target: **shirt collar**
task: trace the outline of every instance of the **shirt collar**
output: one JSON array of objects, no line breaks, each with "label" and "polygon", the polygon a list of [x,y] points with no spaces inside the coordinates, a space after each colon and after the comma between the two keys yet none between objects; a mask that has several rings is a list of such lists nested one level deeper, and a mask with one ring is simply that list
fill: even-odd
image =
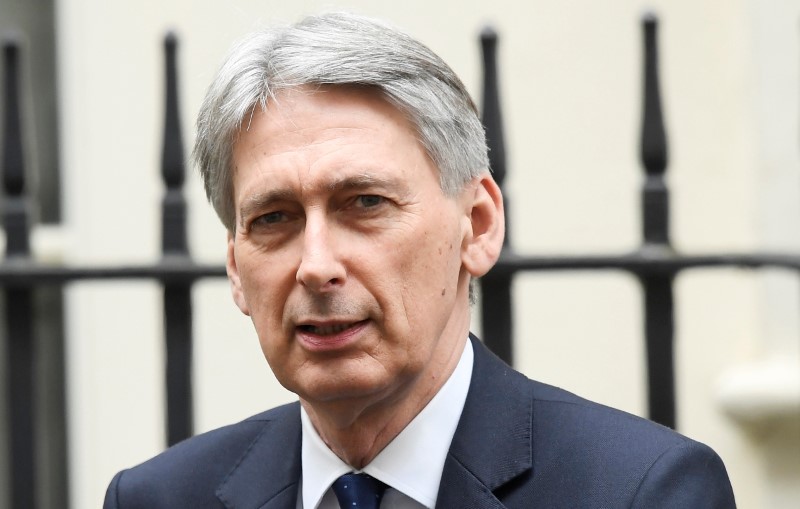
[{"label": "shirt collar", "polygon": [[[463,409],[472,376],[473,352],[471,342],[467,340],[459,361],[454,371],[439,391],[423,410],[362,470],[427,507],[435,507],[441,477],[448,451]],[[304,508],[316,508],[325,493],[338,477],[353,470],[326,446],[316,431],[305,410],[301,408],[302,436],[302,496]]]}]

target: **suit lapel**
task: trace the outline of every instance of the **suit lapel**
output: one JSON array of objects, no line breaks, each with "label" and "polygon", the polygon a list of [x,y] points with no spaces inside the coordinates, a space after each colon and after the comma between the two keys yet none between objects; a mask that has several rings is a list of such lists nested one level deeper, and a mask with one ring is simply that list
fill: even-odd
[{"label": "suit lapel", "polygon": [[301,476],[301,440],[300,405],[297,403],[286,407],[273,419],[264,422],[264,427],[227,478],[217,489],[217,496],[228,509],[295,509],[298,492],[298,482]]},{"label": "suit lapel", "polygon": [[532,413],[533,397],[526,378],[512,369],[488,351],[479,340],[472,336],[472,342],[475,353],[472,380],[463,411],[444,468],[437,501],[437,508],[476,508],[487,509],[504,507],[493,492],[520,475],[532,469]]}]

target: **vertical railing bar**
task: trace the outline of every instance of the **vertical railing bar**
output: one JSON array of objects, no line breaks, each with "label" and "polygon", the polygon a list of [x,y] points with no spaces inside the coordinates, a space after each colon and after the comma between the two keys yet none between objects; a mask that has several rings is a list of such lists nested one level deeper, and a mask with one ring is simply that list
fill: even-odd
[{"label": "vertical railing bar", "polygon": [[[671,251],[669,236],[669,193],[664,176],[667,168],[667,140],[662,113],[658,74],[657,19],[653,13],[647,13],[642,20],[644,40],[644,82],[642,128],[641,133],[641,160],[645,170],[645,179],[642,192],[642,204],[644,251]],[[674,275],[644,271],[639,275],[644,294],[644,313],[647,367],[649,418],[671,428],[676,426],[674,367],[674,316],[673,285]]]},{"label": "vertical railing bar", "polygon": [[[164,310],[166,346],[167,438],[168,445],[172,445],[192,435],[193,430],[192,359],[192,328],[191,283],[166,281],[164,285]],[[185,177],[184,153],[178,103],[177,64],[177,37],[171,33],[166,36],[164,44],[166,81],[165,126],[162,159],[162,175],[166,188],[162,206],[162,252],[165,260],[173,259],[188,260],[189,255],[186,228],[186,202],[182,189]]]},{"label": "vertical railing bar", "polygon": [[[40,449],[40,462],[37,468],[37,491],[40,507],[45,508],[70,509],[70,488],[69,455],[67,405],[68,386],[66,376],[64,322],[65,324],[63,285],[54,285],[46,287],[40,283],[35,285],[33,315],[38,318],[33,322],[37,365],[36,369],[37,397],[39,401],[37,445]],[[44,315],[47,319],[38,319]]]},{"label": "vertical railing bar", "polygon": [[[486,131],[490,165],[495,179],[502,190],[506,176],[506,167],[505,144],[498,80],[497,50],[498,36],[494,29],[486,27],[480,35],[482,51],[484,75],[482,105],[483,109],[482,118]],[[513,364],[513,322],[511,292],[512,276],[499,274],[491,271],[480,280],[481,294],[481,313],[483,332],[483,340],[492,351],[509,364]],[[505,195],[506,233],[503,249],[510,249],[510,231],[508,219],[509,201]]]},{"label": "vertical railing bar", "polygon": [[[24,284],[5,288],[5,307],[7,326],[7,380],[10,447],[11,506],[15,508],[37,508],[36,471],[34,356],[32,323],[32,289]],[[3,43],[3,58],[5,73],[5,105],[2,171],[3,188],[5,193],[3,204],[3,225],[6,235],[5,263],[29,260],[30,255],[28,206],[25,194],[25,170],[22,134],[19,47],[19,42],[10,40]]]}]

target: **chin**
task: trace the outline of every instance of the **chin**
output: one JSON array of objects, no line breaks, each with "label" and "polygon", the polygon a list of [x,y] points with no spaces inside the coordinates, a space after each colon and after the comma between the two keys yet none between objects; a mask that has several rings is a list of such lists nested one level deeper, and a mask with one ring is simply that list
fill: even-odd
[{"label": "chin", "polygon": [[301,398],[311,404],[320,403],[334,403],[338,401],[345,402],[357,400],[384,399],[391,392],[392,386],[391,381],[385,377],[370,377],[361,372],[356,376],[343,378],[339,377],[333,378],[329,372],[315,377],[306,377],[302,382],[298,381],[294,386],[297,390],[287,387]]}]

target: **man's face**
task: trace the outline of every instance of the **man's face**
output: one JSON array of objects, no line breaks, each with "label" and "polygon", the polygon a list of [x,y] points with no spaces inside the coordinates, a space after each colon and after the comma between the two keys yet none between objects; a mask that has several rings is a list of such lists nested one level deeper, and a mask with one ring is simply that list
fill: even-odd
[{"label": "man's face", "polygon": [[366,405],[390,403],[417,391],[429,391],[454,364],[469,328],[468,271],[462,262],[470,232],[471,197],[475,194],[475,183],[468,183],[459,197],[446,197],[440,188],[438,172],[403,114],[371,90],[326,87],[318,90],[299,89],[281,92],[264,113],[257,108],[234,147],[234,201],[236,209],[236,230],[229,239],[228,268],[237,305],[253,319],[263,352],[280,383],[311,404],[360,401]]}]

